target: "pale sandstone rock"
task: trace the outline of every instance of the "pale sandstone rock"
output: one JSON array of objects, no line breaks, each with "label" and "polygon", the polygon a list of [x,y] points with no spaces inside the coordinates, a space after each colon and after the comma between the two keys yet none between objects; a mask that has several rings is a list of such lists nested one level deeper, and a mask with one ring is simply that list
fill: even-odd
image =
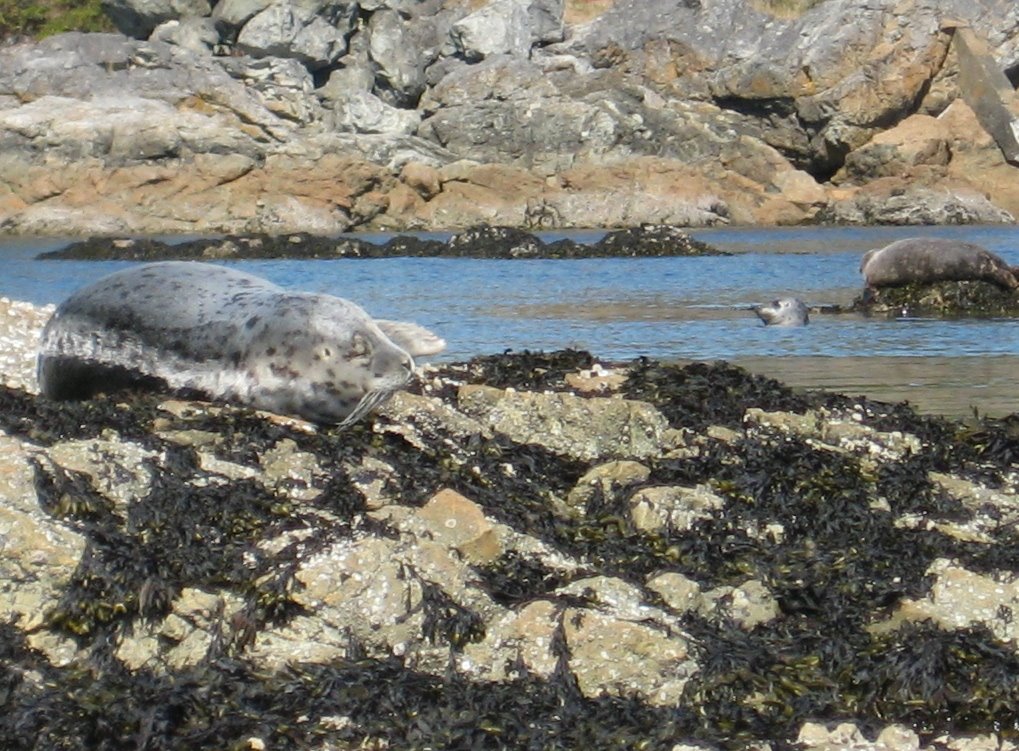
[{"label": "pale sandstone rock", "polygon": [[57,604],[61,592],[65,589],[86,546],[85,537],[71,527],[52,517],[41,508],[34,487],[34,476],[31,459],[45,461],[39,449],[0,433],[0,547],[5,553],[0,559],[0,611],[8,615],[20,627],[27,631],[42,626],[46,612]]},{"label": "pale sandstone rock", "polygon": [[724,500],[704,485],[691,488],[672,486],[654,486],[640,489],[629,498],[630,516],[636,528],[643,531],[660,533],[671,529],[676,530],[690,529],[698,519],[707,518],[715,511],[724,507]]},{"label": "pale sandstone rock", "polygon": [[155,452],[130,442],[126,442],[111,431],[103,440],[66,441],[50,449],[49,456],[52,461],[63,468],[89,476],[96,491],[114,502],[117,513],[126,516],[131,503],[142,500],[150,491],[152,480],[152,471],[146,464],[146,460],[155,456]]},{"label": "pale sandstone rock", "polygon": [[[598,398],[585,399],[568,394],[542,394],[506,392],[486,386],[461,386],[458,398],[461,408],[494,430],[521,442],[534,442],[556,451],[588,459],[617,456],[631,456],[637,458],[655,453],[669,427],[664,417],[649,404],[625,400]],[[618,426],[610,431],[600,429],[608,423]]]},{"label": "pale sandstone rock", "polygon": [[904,600],[888,620],[871,626],[873,631],[880,632],[897,627],[906,621],[932,620],[944,629],[960,629],[979,624],[988,627],[997,638],[1012,644],[1019,644],[1019,626],[1009,614],[1019,608],[1019,579],[1010,572],[994,572],[988,575],[978,574],[967,570],[953,561],[938,559],[927,569],[935,581],[928,596],[919,600]]},{"label": "pale sandstone rock", "polygon": [[419,519],[427,525],[436,542],[458,550],[470,563],[483,564],[496,560],[503,551],[497,530],[479,505],[452,490],[444,489],[431,498],[417,513]]}]

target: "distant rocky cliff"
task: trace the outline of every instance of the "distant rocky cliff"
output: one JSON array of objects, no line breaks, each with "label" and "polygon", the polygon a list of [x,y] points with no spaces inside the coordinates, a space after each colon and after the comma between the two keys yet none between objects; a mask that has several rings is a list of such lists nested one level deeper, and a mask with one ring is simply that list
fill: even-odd
[{"label": "distant rocky cliff", "polygon": [[68,34],[0,49],[0,232],[70,234],[453,228],[484,222],[534,228],[620,226],[646,222],[683,224],[906,223],[1010,222],[1019,212],[1019,173],[1010,162],[1011,76],[1019,70],[1019,9],[1004,0],[824,0],[796,18],[768,14],[741,0],[618,0],[587,24],[567,24],[562,0],[314,0],[108,0],[108,11],[123,34]]}]

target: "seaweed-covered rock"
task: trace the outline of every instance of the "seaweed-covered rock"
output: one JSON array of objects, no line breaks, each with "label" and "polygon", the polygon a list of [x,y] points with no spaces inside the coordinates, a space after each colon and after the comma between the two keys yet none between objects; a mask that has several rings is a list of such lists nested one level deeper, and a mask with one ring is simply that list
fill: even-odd
[{"label": "seaweed-covered rock", "polygon": [[706,243],[694,239],[681,229],[670,225],[643,224],[638,227],[628,228],[611,232],[594,244],[598,251],[598,255],[613,256],[642,256],[707,255],[729,255],[716,249]]},{"label": "seaweed-covered rock", "polygon": [[648,225],[612,232],[594,243],[586,244],[567,239],[547,243],[535,234],[510,227],[479,225],[452,235],[447,241],[401,234],[380,244],[351,237],[324,237],[302,232],[278,235],[256,234],[167,242],[149,238],[91,238],[39,255],[41,259],[119,260],[223,260],[249,258],[291,258],[298,259],[394,257],[399,256],[505,258],[574,258],[604,256],[658,256],[726,254],[694,239],[681,229],[667,225]]},{"label": "seaweed-covered rock", "polygon": [[316,236],[305,233],[292,233],[283,235],[256,234],[252,235],[234,235],[218,238],[204,238],[179,242],[167,242],[149,238],[91,238],[73,243],[63,248],[40,254],[40,259],[115,260],[155,261],[162,260],[226,260],[248,258],[255,259],[278,258],[311,259],[346,257],[358,258],[381,255],[379,246],[362,240],[343,237],[335,238]]},{"label": "seaweed-covered rock", "polygon": [[852,302],[851,310],[894,317],[935,316],[958,317],[1019,317],[1019,295],[1013,290],[1006,290],[988,282],[976,280],[913,283],[901,286],[868,288]]},{"label": "seaweed-covered rock", "polygon": [[533,258],[539,256],[544,243],[530,232],[508,227],[494,227],[486,225],[479,225],[453,235],[447,243],[448,250],[455,255],[486,257]]},{"label": "seaweed-covered rock", "polygon": [[111,737],[154,748],[326,747],[451,748],[744,748],[748,745],[830,747],[847,738],[862,746],[900,739],[911,749],[964,748],[970,742],[1013,743],[1019,688],[1019,651],[1010,613],[1019,601],[1019,432],[1010,420],[951,422],[893,405],[826,394],[803,394],[724,363],[677,366],[642,360],[613,368],[620,376],[591,397],[573,376],[598,364],[589,352],[503,354],[439,367],[367,421],[340,432],[238,408],[128,393],[57,405],[37,396],[21,374],[0,376],[0,569],[0,735],[11,749],[89,749]]}]

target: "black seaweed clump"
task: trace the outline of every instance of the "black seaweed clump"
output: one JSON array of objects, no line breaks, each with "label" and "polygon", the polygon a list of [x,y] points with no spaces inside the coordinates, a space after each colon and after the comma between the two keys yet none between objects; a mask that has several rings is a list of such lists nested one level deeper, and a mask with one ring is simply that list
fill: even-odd
[{"label": "black seaweed clump", "polygon": [[757,407],[769,411],[786,411],[802,413],[812,407],[813,401],[772,379],[750,373],[744,369],[723,362],[682,365],[664,364],[644,357],[630,364],[630,372],[621,392],[629,399],[648,401],[656,405],[673,426],[701,430],[710,425],[718,425],[736,429],[742,427],[743,416],[748,407]]},{"label": "black seaweed clump", "polygon": [[481,384],[503,389],[512,388],[522,391],[564,391],[569,389],[565,379],[566,375],[590,368],[596,360],[589,352],[581,350],[560,350],[547,353],[530,351],[516,352],[508,350],[500,355],[478,356],[465,363],[455,363],[440,367],[437,374],[444,378],[464,383]]},{"label": "black seaweed clump", "polygon": [[132,439],[147,447],[154,445],[151,427],[158,403],[165,400],[164,396],[137,393],[119,394],[113,397],[100,396],[90,400],[59,402],[28,394],[24,391],[0,384],[0,429],[8,433],[45,446],[64,440],[96,438],[105,430],[113,430],[122,437]]},{"label": "black seaweed clump", "polygon": [[1019,696],[1019,657],[983,627],[945,631],[928,622],[921,621],[873,637],[854,629],[824,632],[820,628],[787,630],[785,622],[770,626],[779,633],[743,632],[733,629],[711,630],[697,643],[703,668],[686,686],[683,704],[709,709],[689,732],[709,742],[725,737],[724,747],[738,748],[764,737],[794,737],[805,719],[835,723],[850,718],[872,738],[892,721],[911,727],[928,739],[939,733],[968,734],[998,733],[1005,738],[1016,738],[1016,701]]},{"label": "black seaweed clump", "polygon": [[446,241],[410,235],[398,235],[383,243],[370,242],[359,238],[318,236],[302,232],[282,235],[254,234],[167,242],[150,238],[91,238],[39,255],[39,259],[114,260],[154,261],[159,260],[217,260],[285,258],[294,259],[424,257],[462,257],[500,259],[685,256],[727,254],[691,237],[681,229],[668,225],[645,225],[611,232],[593,243],[583,243],[564,238],[549,243],[530,232],[510,227],[482,224],[451,235]]},{"label": "black seaweed clump", "polygon": [[850,309],[858,312],[891,317],[1019,317],[1019,297],[1014,290],[1008,290],[986,281],[976,280],[929,282],[890,287],[868,288],[852,302]]},{"label": "black seaweed clump", "polygon": [[636,257],[730,255],[703,242],[690,237],[686,232],[670,225],[643,224],[637,227],[632,227],[611,232],[592,245],[595,250],[594,256],[631,256]]},{"label": "black seaweed clump", "polygon": [[168,675],[112,667],[99,673],[81,668],[46,671],[46,680],[32,686],[22,683],[16,699],[8,703],[0,724],[9,751],[132,748],[214,750],[250,747],[252,739],[261,739],[267,748],[293,750],[323,747],[411,749],[526,749],[530,748],[669,749],[681,729],[671,710],[654,709],[626,696],[586,701],[561,682],[547,681],[526,674],[505,683],[473,682],[456,673],[440,678],[411,670],[396,659],[295,665],[276,673],[259,672],[243,661],[223,659]]},{"label": "black seaweed clump", "polygon": [[515,551],[509,550],[498,559],[486,565],[476,567],[476,572],[484,581],[488,592],[497,603],[508,606],[527,602],[549,594],[569,581],[569,577],[549,567],[537,560],[525,557]]},{"label": "black seaweed clump", "polygon": [[[854,721],[871,734],[895,721],[913,727],[927,739],[945,731],[1019,735],[1019,657],[985,628],[942,630],[927,622],[875,630],[905,598],[925,597],[931,584],[926,572],[935,559],[951,559],[976,572],[1019,572],[1014,530],[1005,522],[980,543],[956,539],[924,523],[911,528],[896,523],[906,514],[932,522],[965,522],[975,514],[938,489],[930,471],[958,472],[999,481],[1014,468],[1019,434],[1015,420],[950,421],[919,415],[905,406],[798,392],[724,363],[677,366],[636,361],[623,395],[655,404],[676,427],[723,425],[739,430],[729,441],[705,440],[684,458],[647,459],[649,486],[706,484],[725,501],[725,507],[687,528],[651,533],[635,530],[622,500],[596,488],[583,514],[563,513],[560,502],[592,465],[501,436],[466,441],[425,420],[415,425],[413,444],[382,414],[346,430],[304,431],[245,410],[224,408],[179,418],[157,409],[158,397],[130,395],[59,404],[0,387],[0,429],[42,445],[114,431],[151,449],[149,496],[119,509],[95,491],[88,477],[41,460],[34,465],[40,509],[83,534],[87,550],[47,624],[88,648],[91,658],[61,667],[48,661],[13,624],[0,624],[0,736],[10,749],[215,749],[248,747],[257,736],[270,748],[627,748],[666,749],[695,739],[728,750],[757,741],[788,748],[804,720]],[[299,561],[338,540],[358,534],[395,535],[370,515],[350,473],[368,459],[394,467],[385,491],[409,507],[423,504],[440,488],[451,487],[482,506],[489,516],[564,553],[581,564],[569,573],[511,551],[475,571],[496,603],[512,608],[542,597],[562,603],[557,591],[576,577],[617,576],[641,587],[657,572],[681,572],[706,588],[762,581],[777,600],[778,617],[747,631],[718,614],[676,614],[675,628],[688,632],[699,666],[676,706],[658,708],[629,695],[586,699],[565,667],[545,680],[509,664],[505,682],[473,681],[451,666],[443,676],[424,674],[400,659],[369,659],[352,646],[348,660],[269,671],[245,657],[265,624],[281,624],[301,613],[293,598]],[[238,639],[213,643],[204,660],[188,668],[128,669],[117,659],[116,646],[138,623],[163,618],[184,586],[230,591],[244,599],[247,625]],[[742,414],[749,407],[800,412],[814,407],[851,408],[872,428],[910,432],[920,439],[920,449],[876,469],[851,452],[828,452],[803,439],[762,428],[743,429]],[[175,431],[213,434],[216,457],[250,467],[284,440],[313,455],[322,470],[316,500],[301,504],[258,482],[231,480],[204,469],[195,449],[169,440]],[[443,367],[439,372],[457,380],[523,389],[566,390],[565,376],[595,362],[589,352],[514,353]],[[484,619],[410,568],[422,587],[423,638],[457,653],[485,637]],[[261,544],[294,528],[303,533],[271,554]],[[568,664],[568,647],[560,637],[554,646],[563,666]],[[599,607],[580,598],[570,608]]]},{"label": "black seaweed clump", "polygon": [[64,248],[39,254],[38,258],[45,260],[126,260],[141,261],[184,260],[211,261],[215,260],[284,258],[309,260],[314,259],[378,257],[384,255],[379,245],[354,238],[317,236],[302,232],[284,235],[252,234],[168,242],[150,238],[126,238],[116,239],[96,237],[72,243]]}]

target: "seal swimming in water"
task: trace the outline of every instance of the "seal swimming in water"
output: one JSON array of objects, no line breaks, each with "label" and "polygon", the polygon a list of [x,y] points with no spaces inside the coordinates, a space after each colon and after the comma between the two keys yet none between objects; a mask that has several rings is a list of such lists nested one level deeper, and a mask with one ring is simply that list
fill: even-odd
[{"label": "seal swimming in water", "polygon": [[766,305],[753,306],[752,309],[765,325],[786,326],[801,326],[809,323],[809,315],[807,306],[797,298],[779,298]]},{"label": "seal swimming in water", "polygon": [[899,240],[879,249],[870,250],[862,257],[860,268],[868,287],[897,286],[915,282],[982,280],[1010,290],[1019,288],[1019,282],[1013,269],[1000,257],[979,245],[947,239],[918,237]]},{"label": "seal swimming in water", "polygon": [[328,295],[289,291],[256,276],[219,265],[172,260],[144,265],[111,274],[73,294],[59,306],[44,328],[36,369],[41,393],[55,399],[77,399],[126,387],[161,390],[232,402],[328,424],[349,425],[381,403],[410,379],[414,365],[412,357],[440,352],[446,342],[414,323],[374,320],[354,302]]}]

